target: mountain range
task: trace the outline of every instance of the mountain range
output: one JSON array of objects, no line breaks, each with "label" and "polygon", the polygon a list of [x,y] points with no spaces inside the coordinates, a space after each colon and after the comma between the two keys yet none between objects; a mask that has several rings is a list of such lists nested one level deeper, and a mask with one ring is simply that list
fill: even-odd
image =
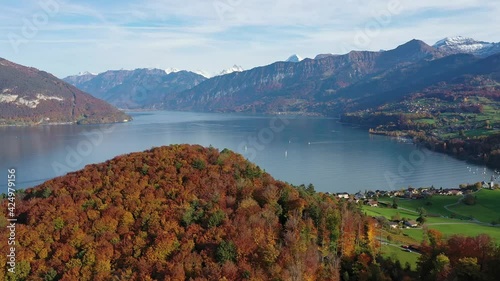
[{"label": "mountain range", "polygon": [[324,114],[331,110],[331,103],[335,98],[338,91],[388,70],[398,68],[425,60],[432,60],[444,56],[438,51],[419,40],[413,40],[393,50],[384,52],[353,51],[345,55],[329,56],[319,59],[308,59],[298,62],[278,62],[267,66],[259,67],[247,71],[212,78],[187,91],[171,96],[169,101],[165,103],[165,108],[170,109],[210,111],[244,111],[268,113],[287,112],[306,114]]},{"label": "mountain range", "polygon": [[298,62],[280,62],[239,73],[212,78],[191,89],[174,96],[165,104],[167,109],[211,111],[234,111],[272,113],[287,113],[317,115],[331,115],[378,106],[386,102],[397,100],[442,83],[461,84],[465,75],[469,81],[480,76],[487,76],[494,81],[498,81],[497,68],[491,66],[491,61],[498,59],[498,53],[494,52],[496,44],[481,43],[482,48],[468,49],[464,46],[479,45],[470,40],[448,40],[438,42],[435,47],[418,40],[413,40],[392,50],[379,52],[353,51],[344,55],[320,55],[313,60],[308,59]]},{"label": "mountain range", "polygon": [[23,66],[0,58],[0,125],[25,125],[55,123],[78,123],[82,124],[93,123],[110,123],[128,121],[130,117],[105,102],[94,97],[84,92],[46,72],[33,68]]},{"label": "mountain range", "polygon": [[129,109],[136,109],[140,108],[155,109],[162,106],[162,102],[170,95],[182,92],[195,86],[207,78],[195,73],[186,71],[168,71],[157,69],[137,69],[133,70],[113,70],[104,72],[97,75],[89,74],[79,75],[67,77],[62,80],[72,84],[80,89],[108,102],[120,108]]},{"label": "mountain range", "polygon": [[[443,58],[459,54],[468,54],[474,57],[486,59],[500,52],[500,43],[489,43],[463,37],[444,38],[431,46],[419,40],[412,40],[392,50],[375,52],[369,51],[353,51],[345,55],[323,54],[318,55],[313,59],[303,59],[297,55],[292,55],[286,60],[244,71],[241,67],[236,66],[210,78],[200,77],[183,71],[168,74],[160,70],[137,70],[126,72],[108,72],[93,76],[87,73],[79,76],[68,77],[64,80],[82,89],[119,107],[138,109],[142,108],[155,109],[210,111],[221,112],[258,112],[274,114],[280,112],[311,115],[332,115],[368,106],[377,104],[374,100],[388,101],[384,92],[400,92],[389,96],[401,98],[412,93],[412,88],[406,86],[418,83],[421,87],[429,86],[441,79],[452,79],[440,76],[407,77],[405,71],[416,72],[427,63],[435,61],[429,65],[433,73],[442,73],[466,63],[467,57],[456,58],[456,65],[451,65]],[[166,79],[170,75],[179,76],[174,79]],[[369,96],[372,98],[362,102],[358,101]],[[137,89],[147,88],[149,91],[138,91]],[[406,89],[403,94],[398,89]]]},{"label": "mountain range", "polygon": [[94,74],[87,72],[83,72],[76,75],[65,77],[63,80],[83,90],[120,108],[127,109],[159,109],[163,107],[163,101],[168,99],[168,97],[192,88],[211,77],[214,77],[245,71],[241,66],[235,65],[222,71],[218,74],[211,74],[201,71],[192,72],[170,68],[165,70],[157,69],[113,70],[108,71],[98,74]]}]

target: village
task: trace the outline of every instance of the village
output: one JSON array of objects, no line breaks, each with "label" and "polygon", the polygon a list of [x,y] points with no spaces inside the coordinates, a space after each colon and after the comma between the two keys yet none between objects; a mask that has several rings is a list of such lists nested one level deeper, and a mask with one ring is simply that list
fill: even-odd
[{"label": "village", "polygon": [[[425,200],[435,196],[454,196],[458,197],[457,202],[463,201],[474,193],[483,189],[492,190],[500,189],[499,183],[495,183],[495,179],[493,176],[489,182],[484,181],[473,184],[462,184],[457,188],[437,188],[433,187],[417,188],[409,187],[405,189],[395,190],[390,191],[380,190],[360,192],[353,194],[343,192],[334,194],[337,198],[358,204],[370,207],[377,207],[398,209],[398,200]],[[424,222],[427,214],[422,214],[422,210],[412,210],[420,214],[416,221],[406,218],[394,217],[382,224],[392,229],[405,228],[415,228],[421,226]]]}]

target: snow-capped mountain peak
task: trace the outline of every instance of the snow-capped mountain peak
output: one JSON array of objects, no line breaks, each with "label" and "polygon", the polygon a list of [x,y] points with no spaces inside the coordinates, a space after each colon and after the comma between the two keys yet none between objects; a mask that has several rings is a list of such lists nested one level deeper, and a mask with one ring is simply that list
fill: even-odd
[{"label": "snow-capped mountain peak", "polygon": [[195,73],[203,76],[206,78],[212,78],[218,76],[220,76],[236,72],[241,72],[245,70],[240,66],[236,65],[233,65],[232,67],[225,69],[218,73],[211,73],[203,70],[199,70],[193,71]]},{"label": "snow-capped mountain peak", "polygon": [[198,70],[200,69],[193,71],[192,72],[202,76],[206,78],[212,78],[214,75],[206,71],[202,70]]},{"label": "snow-capped mountain peak", "polygon": [[176,68],[168,68],[164,70],[167,75],[171,73],[174,73],[182,71]]},{"label": "snow-capped mountain peak", "polygon": [[291,56],[285,61],[288,62],[299,62],[303,60],[303,58],[295,54]]},{"label": "snow-capped mountain peak", "polygon": [[474,40],[476,39],[460,36],[454,37],[448,37],[441,40],[437,42],[432,46],[435,48],[446,53],[452,54],[459,53],[465,53],[472,54],[477,56],[484,57],[500,52],[500,43],[493,43]]},{"label": "snow-capped mountain peak", "polygon": [[85,72],[80,72],[76,75],[74,76],[85,76],[90,75],[94,76],[98,75],[96,73],[92,73],[87,71],[83,71]]},{"label": "snow-capped mountain peak", "polygon": [[97,76],[98,74],[93,73],[86,71],[82,72],[77,73],[79,74],[69,76],[63,79],[73,85],[85,82],[90,80]]},{"label": "snow-capped mountain peak", "polygon": [[240,66],[236,65],[233,65],[233,66],[220,72],[219,75],[224,75],[229,74],[235,72],[241,72],[245,70]]},{"label": "snow-capped mountain peak", "polygon": [[447,37],[443,39],[438,41],[434,46],[448,45],[452,45],[472,43],[477,42],[477,41],[472,38],[470,38],[462,36],[457,36],[455,37]]}]

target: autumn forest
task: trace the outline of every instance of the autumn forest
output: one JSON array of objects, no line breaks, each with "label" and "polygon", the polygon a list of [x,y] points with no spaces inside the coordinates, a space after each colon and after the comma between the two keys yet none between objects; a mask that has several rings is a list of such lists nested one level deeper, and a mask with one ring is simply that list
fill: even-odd
[{"label": "autumn forest", "polygon": [[[422,253],[418,268],[414,270],[397,261],[379,256],[378,225],[376,220],[363,214],[357,204],[328,194],[314,192],[314,186],[293,186],[276,180],[257,166],[232,151],[194,145],[173,145],[117,157],[104,163],[87,166],[82,170],[46,182],[34,188],[19,192],[17,238],[18,246],[16,274],[0,271],[0,280],[494,280],[499,273],[500,249],[486,236],[471,238],[455,236],[446,241],[437,231],[429,231],[428,238],[421,247]],[[3,236],[7,235],[7,218],[3,214],[0,221]],[[1,243],[2,252],[8,252],[8,245]],[[1,255],[0,262],[6,264],[6,255]],[[2,205],[7,207],[7,199],[2,199]]]}]

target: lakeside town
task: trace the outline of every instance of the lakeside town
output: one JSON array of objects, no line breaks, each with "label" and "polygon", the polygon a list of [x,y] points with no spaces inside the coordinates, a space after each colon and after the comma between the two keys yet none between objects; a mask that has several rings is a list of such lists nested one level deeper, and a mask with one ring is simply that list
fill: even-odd
[{"label": "lakeside town", "polygon": [[500,184],[495,182],[496,177],[492,176],[489,182],[484,181],[473,184],[462,184],[457,188],[445,188],[425,187],[417,188],[409,187],[405,189],[393,190],[392,191],[378,190],[373,191],[369,190],[364,192],[359,191],[355,194],[351,194],[346,192],[342,192],[334,194],[337,198],[351,200],[357,203],[361,201],[366,205],[377,206],[377,198],[384,197],[389,197],[391,198],[396,197],[408,199],[423,199],[433,195],[460,196],[483,189],[500,189]]}]

